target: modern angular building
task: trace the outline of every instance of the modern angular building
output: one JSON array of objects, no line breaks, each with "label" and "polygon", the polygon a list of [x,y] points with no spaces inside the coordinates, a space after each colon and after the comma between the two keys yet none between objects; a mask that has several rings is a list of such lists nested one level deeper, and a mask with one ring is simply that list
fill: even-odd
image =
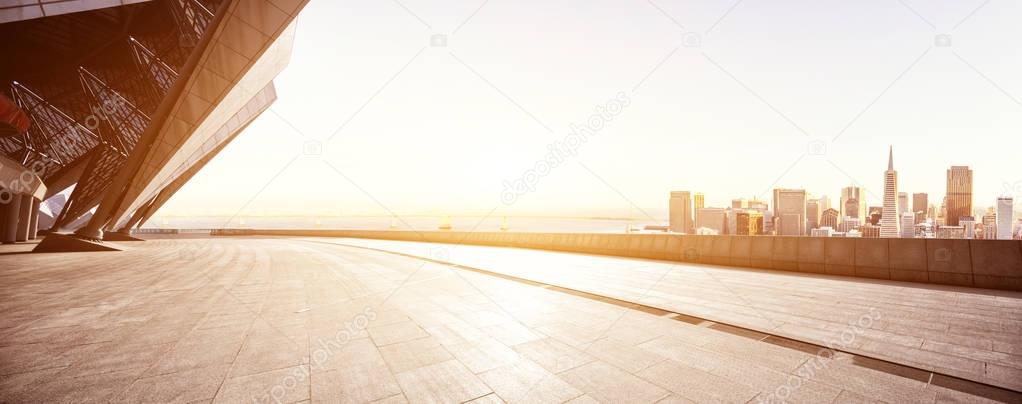
[{"label": "modern angular building", "polygon": [[946,181],[946,205],[945,224],[953,226],[958,225],[961,217],[972,215],[972,190],[973,174],[971,169],[967,166],[953,166],[947,170]]},{"label": "modern angular building", "polygon": [[884,174],[884,202],[882,215],[880,221],[880,237],[887,238],[895,238],[900,236],[900,230],[898,201],[897,178],[897,171],[894,170],[893,163],[893,147],[890,148],[889,155],[889,165]]},{"label": "modern angular building", "polygon": [[4,172],[14,169],[38,180],[37,186],[6,191],[20,195],[21,205],[29,206],[27,214],[18,213],[18,223],[38,216],[40,201],[66,194],[66,201],[54,215],[49,231],[74,233],[80,238],[97,240],[125,233],[147,221],[162,205],[276,99],[272,80],[289,61],[294,31],[293,20],[307,1],[253,0],[166,0],[115,2],[72,0],[59,2],[21,2],[3,11],[0,28],[11,63],[0,63],[0,81],[6,101],[2,102],[0,146]]}]

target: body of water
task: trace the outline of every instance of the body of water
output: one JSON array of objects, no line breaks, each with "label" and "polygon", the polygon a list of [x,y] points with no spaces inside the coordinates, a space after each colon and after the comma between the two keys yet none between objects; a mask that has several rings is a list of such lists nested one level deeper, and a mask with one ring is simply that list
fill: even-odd
[{"label": "body of water", "polygon": [[436,230],[443,224],[448,224],[453,231],[498,231],[505,225],[508,231],[527,232],[624,232],[628,227],[640,229],[647,225],[664,225],[664,223],[650,220],[619,218],[573,218],[539,217],[492,217],[470,216],[463,217],[453,216],[449,218],[432,216],[374,217],[238,217],[234,218],[210,216],[206,217],[156,217],[149,221],[143,228],[209,229],[224,228],[298,229],[416,230],[421,231]]}]

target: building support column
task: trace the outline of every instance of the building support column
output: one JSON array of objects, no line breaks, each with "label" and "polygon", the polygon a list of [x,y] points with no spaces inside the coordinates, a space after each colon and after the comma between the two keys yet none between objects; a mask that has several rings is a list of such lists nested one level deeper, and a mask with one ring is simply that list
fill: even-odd
[{"label": "building support column", "polygon": [[6,241],[7,227],[7,214],[10,202],[4,198],[13,195],[8,193],[5,189],[0,188],[0,242]]},{"label": "building support column", "polygon": [[30,212],[30,218],[28,240],[34,240],[38,238],[38,223],[39,215],[41,204],[41,200],[35,198],[31,198],[32,206]]},{"label": "building support column", "polygon": [[19,197],[21,199],[19,208],[16,241],[23,242],[28,240],[31,213],[33,204],[31,200],[35,199],[30,195],[24,194]]},{"label": "building support column", "polygon": [[2,237],[2,243],[7,244],[11,244],[15,242],[17,235],[21,201],[20,195],[12,194],[8,203],[6,203],[6,210],[4,220],[4,227]]}]

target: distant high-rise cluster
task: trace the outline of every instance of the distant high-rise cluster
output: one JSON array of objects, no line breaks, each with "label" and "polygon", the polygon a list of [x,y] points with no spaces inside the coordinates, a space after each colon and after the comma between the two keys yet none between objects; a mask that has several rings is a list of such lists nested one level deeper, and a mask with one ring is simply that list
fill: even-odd
[{"label": "distant high-rise cluster", "polygon": [[[888,166],[883,175],[883,196],[880,200],[867,192],[864,187],[855,184],[842,188],[836,206],[832,206],[831,199],[825,195],[814,197],[804,189],[775,188],[772,192],[772,205],[763,200],[739,198],[732,199],[730,207],[718,208],[707,206],[704,193],[681,191],[671,191],[669,231],[678,233],[709,234],[845,237],[1009,239],[1022,237],[1022,217],[1016,221],[1012,196],[999,196],[994,207],[973,212],[973,172],[968,166],[951,166],[946,173],[947,191],[939,206],[930,202],[929,193],[899,192],[898,173],[894,168],[893,146],[888,153]],[[869,196],[883,205],[868,206]]]}]

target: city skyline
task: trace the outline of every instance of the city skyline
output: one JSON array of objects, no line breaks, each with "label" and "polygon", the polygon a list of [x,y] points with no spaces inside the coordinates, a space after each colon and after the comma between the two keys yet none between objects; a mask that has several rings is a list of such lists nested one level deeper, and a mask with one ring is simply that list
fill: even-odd
[{"label": "city skyline", "polygon": [[[913,193],[909,203],[909,192],[899,192],[898,174],[894,162],[894,145],[888,147],[887,168],[884,172],[883,206],[869,206],[865,200],[866,189],[853,185],[841,189],[839,204],[840,211],[829,208],[830,198],[825,195],[813,198],[803,189],[773,188],[772,205],[760,200],[733,199],[729,208],[704,207],[705,193],[697,192],[694,205],[690,200],[691,191],[672,190],[669,205],[670,225],[665,230],[677,233],[704,234],[758,234],[779,236],[915,238],[1013,239],[1022,228],[1022,220],[1015,222],[1014,197],[1009,195],[999,196],[994,207],[973,210],[973,171],[967,166],[952,166],[946,170],[946,195],[939,208],[932,204],[927,207],[928,193]],[[749,211],[763,215],[764,223],[760,233],[749,233],[747,227]],[[692,206],[695,206],[695,226],[689,226],[692,220]]]}]

